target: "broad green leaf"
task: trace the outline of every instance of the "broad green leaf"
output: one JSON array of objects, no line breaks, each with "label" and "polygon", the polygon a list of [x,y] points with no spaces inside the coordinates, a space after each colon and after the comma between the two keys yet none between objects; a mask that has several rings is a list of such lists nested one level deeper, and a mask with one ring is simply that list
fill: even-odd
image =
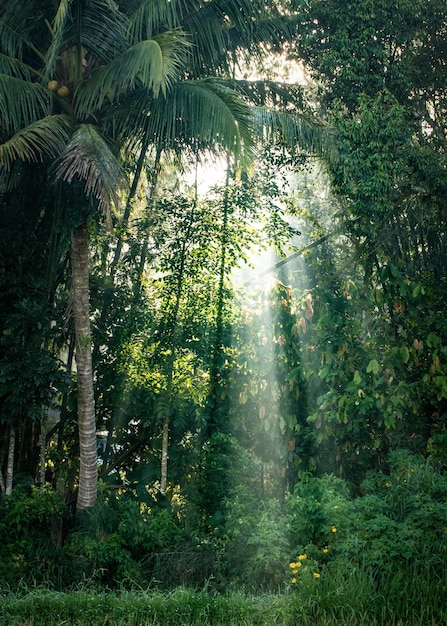
[{"label": "broad green leaf", "polygon": [[404,346],[399,349],[399,354],[401,359],[403,363],[407,363],[410,355],[409,350],[407,346]]},{"label": "broad green leaf", "polygon": [[330,369],[327,365],[326,367],[325,367],[319,372],[319,376],[321,379],[325,379],[328,376]]},{"label": "broad green leaf", "polygon": [[394,429],[396,426],[396,420],[394,416],[392,415],[385,415],[384,418],[384,424],[387,429]]},{"label": "broad green leaf", "polygon": [[440,337],[435,334],[431,332],[431,333],[428,334],[426,341],[427,345],[429,348],[436,347],[438,346],[440,342]]},{"label": "broad green leaf", "polygon": [[390,263],[389,266],[392,276],[396,278],[400,276],[400,273],[396,266],[392,263]]},{"label": "broad green leaf", "polygon": [[376,375],[380,370],[380,366],[377,360],[376,359],[372,359],[368,364],[366,369],[367,373],[372,373]]}]

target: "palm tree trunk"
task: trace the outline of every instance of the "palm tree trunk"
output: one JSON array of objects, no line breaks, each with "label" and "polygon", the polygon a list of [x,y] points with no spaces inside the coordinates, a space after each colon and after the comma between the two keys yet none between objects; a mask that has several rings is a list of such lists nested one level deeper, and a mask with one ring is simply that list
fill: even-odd
[{"label": "palm tree trunk", "polygon": [[73,231],[71,252],[72,260],[72,293],[75,333],[75,351],[77,375],[78,415],[78,423],[80,454],[80,462],[79,485],[77,503],[78,510],[90,507],[95,503],[97,494],[97,456],[95,406],[94,398],[90,319],[89,292],[89,258],[87,218],[84,218],[80,226]]}]

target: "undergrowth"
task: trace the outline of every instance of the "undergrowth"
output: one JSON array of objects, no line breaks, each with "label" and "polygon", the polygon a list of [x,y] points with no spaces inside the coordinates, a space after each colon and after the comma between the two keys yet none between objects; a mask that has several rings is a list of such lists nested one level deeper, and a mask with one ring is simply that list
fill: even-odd
[{"label": "undergrowth", "polygon": [[248,626],[365,626],[439,626],[447,623],[447,610],[443,601],[446,581],[406,580],[398,573],[391,579],[381,580],[373,573],[354,569],[349,572],[333,571],[324,569],[318,579],[310,578],[302,584],[278,593],[253,594],[237,592],[219,593],[210,589],[196,590],[180,587],[171,591],[147,590],[128,590],[100,591],[86,587],[64,592],[53,591],[45,588],[6,590],[0,595],[0,623],[4,626],[221,626],[229,625]]}]

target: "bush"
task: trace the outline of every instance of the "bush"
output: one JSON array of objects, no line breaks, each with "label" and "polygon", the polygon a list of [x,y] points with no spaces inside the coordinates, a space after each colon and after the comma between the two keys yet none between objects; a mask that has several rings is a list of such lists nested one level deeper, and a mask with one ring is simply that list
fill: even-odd
[{"label": "bush", "polygon": [[307,476],[295,486],[294,492],[287,500],[287,509],[292,563],[298,554],[304,554],[313,559],[323,563],[336,553],[339,536],[347,532],[347,522],[352,504],[347,483],[331,474],[318,478]]},{"label": "bush", "polygon": [[379,599],[378,605],[393,607],[401,615],[419,612],[425,597],[427,606],[442,606],[442,588],[447,579],[447,478],[436,463],[405,451],[397,451],[389,455],[389,473],[370,474],[362,484],[362,495],[350,498],[347,483],[335,477],[307,478],[296,486],[294,494],[287,501],[292,551],[288,572],[291,588],[302,592],[304,588],[321,590],[328,580],[342,580],[351,573],[370,581]]},{"label": "bush", "polygon": [[172,552],[184,536],[169,511],[165,509],[157,509],[155,501],[153,508],[128,497],[100,494],[96,505],[78,515],[76,525],[70,535],[69,542],[65,549],[65,554],[72,564],[75,580],[93,579],[108,586],[115,586],[125,580],[145,582],[149,585],[152,577],[151,567],[152,557],[155,553],[166,551]]},{"label": "bush", "polygon": [[226,517],[225,538],[221,543],[224,553],[226,568],[226,573],[231,584],[244,584],[250,588],[277,589],[284,581],[284,563],[287,559],[290,550],[287,534],[287,521],[280,503],[273,499],[254,498],[249,487],[244,485],[233,490],[232,497],[226,501],[227,513]]},{"label": "bush", "polygon": [[0,535],[3,539],[0,543],[0,581],[6,585],[14,586],[23,579],[39,584],[47,583],[56,584],[61,580],[63,565],[62,542],[62,522],[67,510],[59,495],[46,486],[42,488],[17,486],[11,496],[3,496],[0,500]]},{"label": "bush", "polygon": [[382,575],[391,576],[400,568],[422,571],[431,571],[432,575],[443,575],[447,549],[447,478],[435,463],[404,451],[389,454],[390,474],[376,473],[371,475],[362,483],[363,495],[353,501],[348,521],[350,531],[342,537],[339,546],[340,552],[349,560],[361,561],[365,565],[375,569]]}]

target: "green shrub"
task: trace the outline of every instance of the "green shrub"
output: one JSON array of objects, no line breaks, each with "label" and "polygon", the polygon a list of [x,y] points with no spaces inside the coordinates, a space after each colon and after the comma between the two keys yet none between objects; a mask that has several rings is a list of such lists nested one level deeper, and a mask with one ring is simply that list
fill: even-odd
[{"label": "green shrub", "polygon": [[147,505],[127,497],[101,493],[95,506],[78,515],[76,525],[70,535],[68,544],[65,549],[65,554],[72,564],[75,579],[79,580],[92,578],[110,587],[122,583],[125,579],[142,581],[151,582],[151,570],[147,566],[151,561],[151,556],[155,553],[174,550],[183,537],[183,533],[176,524],[170,512],[165,509],[158,509],[154,501],[153,510]]},{"label": "green shrub", "polygon": [[221,543],[224,550],[228,579],[233,584],[243,584],[251,588],[277,588],[284,583],[284,563],[289,553],[289,543],[287,533],[287,522],[280,503],[273,499],[254,498],[249,486],[242,485],[233,490],[232,498],[228,499],[226,503],[227,510],[225,532],[225,538]]},{"label": "green shrub", "polygon": [[292,562],[300,554],[305,554],[309,557],[322,563],[327,562],[328,558],[336,553],[339,537],[347,532],[347,522],[351,506],[348,486],[346,482],[332,475],[326,475],[320,478],[307,476],[295,486],[294,493],[287,498],[287,505],[288,525],[290,538]]},{"label": "green shrub", "polygon": [[368,477],[362,485],[364,494],[353,501],[348,521],[349,532],[340,537],[339,550],[343,557],[351,561],[361,562],[368,567],[375,568],[379,575],[392,576],[399,569],[410,570],[414,576],[415,569],[422,572],[431,571],[433,576],[442,575],[447,554],[447,477],[430,461],[404,451],[390,454],[390,474],[376,473]]},{"label": "green shrub", "polygon": [[308,477],[296,485],[294,493],[287,501],[287,506],[292,548],[291,563],[295,562],[298,554],[304,554],[319,566],[326,564],[339,564],[345,567],[364,567],[368,570],[376,572],[376,577],[393,577],[397,570],[404,568],[411,570],[431,571],[433,575],[442,575],[447,552],[447,478],[437,464],[406,451],[396,451],[389,455],[389,473],[375,473],[368,476],[362,484],[362,494],[354,498],[350,497],[347,483],[333,476],[318,478]]},{"label": "green shrub", "polygon": [[63,565],[62,544],[62,521],[67,509],[57,493],[46,486],[42,488],[17,486],[11,496],[3,496],[0,500],[0,535],[3,539],[0,543],[0,581],[6,585],[15,585],[23,579],[39,584],[47,582],[57,584],[62,574]]}]

